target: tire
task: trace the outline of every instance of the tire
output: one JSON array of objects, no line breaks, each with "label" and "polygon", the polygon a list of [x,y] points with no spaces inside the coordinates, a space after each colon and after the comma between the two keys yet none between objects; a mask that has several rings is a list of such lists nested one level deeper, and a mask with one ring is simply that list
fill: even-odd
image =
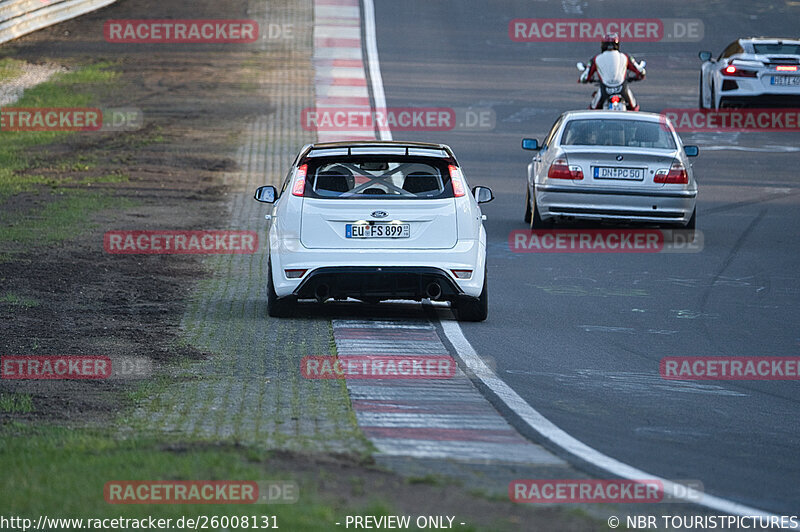
[{"label": "tire", "polygon": [[703,98],[703,76],[701,72],[700,76],[699,89],[699,109],[701,110],[705,109]]},{"label": "tire", "polygon": [[268,270],[268,275],[267,288],[268,292],[267,303],[267,312],[270,317],[281,318],[291,316],[294,310],[295,302],[292,297],[279,298],[274,290],[271,262],[270,260]]},{"label": "tire", "polygon": [[525,223],[531,223],[531,218],[532,214],[531,203],[530,190],[526,183],[526,204],[524,220]]},{"label": "tire", "polygon": [[531,203],[532,215],[530,221],[530,229],[534,230],[547,229],[552,228],[554,224],[550,221],[546,221],[541,218],[538,210],[536,207],[535,195]]},{"label": "tire", "polygon": [[458,321],[464,321],[477,322],[486,320],[488,316],[488,290],[487,273],[485,271],[483,287],[480,296],[476,298],[463,296],[458,299],[456,313]]},{"label": "tire", "polygon": [[684,228],[689,234],[691,241],[694,242],[697,235],[696,232],[696,217],[697,215],[695,207],[689,221]]}]

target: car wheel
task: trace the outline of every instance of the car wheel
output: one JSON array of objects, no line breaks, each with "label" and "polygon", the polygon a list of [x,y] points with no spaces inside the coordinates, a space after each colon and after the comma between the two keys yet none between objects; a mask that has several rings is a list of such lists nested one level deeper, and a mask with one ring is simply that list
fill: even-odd
[{"label": "car wheel", "polygon": [[703,96],[703,76],[701,72],[700,76],[699,89],[699,109],[701,110],[705,109],[704,101]]},{"label": "car wheel", "polygon": [[532,211],[532,215],[530,221],[530,228],[533,230],[546,229],[554,227],[552,221],[546,221],[541,218],[539,211],[536,205],[535,194],[533,200],[534,201],[530,202]]},{"label": "car wheel", "polygon": [[483,287],[480,296],[476,298],[463,296],[458,299],[456,311],[457,317],[459,321],[470,321],[475,322],[487,320],[488,312],[488,288],[487,284],[488,272],[485,271]]},{"label": "car wheel", "polygon": [[268,270],[268,275],[267,288],[268,292],[267,303],[267,309],[269,317],[275,317],[279,318],[283,317],[287,317],[291,315],[294,308],[294,301],[292,297],[279,298],[274,290],[271,262],[270,260]]},{"label": "car wheel", "polygon": [[695,235],[696,227],[696,209],[695,207],[689,221],[685,227],[683,228],[686,230],[690,232],[693,240]]},{"label": "car wheel", "polygon": [[530,191],[526,184],[526,204],[524,220],[526,223],[530,223],[532,214],[531,203]]}]

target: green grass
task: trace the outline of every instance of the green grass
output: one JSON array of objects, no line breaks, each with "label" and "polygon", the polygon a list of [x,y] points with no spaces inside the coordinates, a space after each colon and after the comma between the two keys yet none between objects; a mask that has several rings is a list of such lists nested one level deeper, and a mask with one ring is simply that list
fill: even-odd
[{"label": "green grass", "polygon": [[26,62],[10,58],[0,59],[0,81],[5,81],[16,77],[22,74],[22,67]]},{"label": "green grass", "polygon": [[[110,69],[110,63],[98,63],[70,72],[57,74],[50,80],[26,91],[20,100],[14,103],[13,107],[45,108],[52,107],[94,107],[94,97],[90,92],[96,91],[98,86],[107,89],[114,87],[118,74]],[[39,176],[20,176],[19,172],[29,169],[33,160],[25,153],[28,148],[49,144],[66,135],[74,134],[70,132],[56,132],[0,131],[0,202],[12,195],[36,190],[38,185],[48,185],[52,179]],[[87,162],[78,160],[75,164],[83,163],[83,167],[88,167]],[[4,63],[0,60],[0,73]]]},{"label": "green grass", "polygon": [[0,413],[29,413],[33,412],[33,404],[31,396],[27,394],[11,393],[0,393]]},{"label": "green grass", "polygon": [[34,299],[23,296],[18,295],[10,292],[0,295],[0,305],[9,305],[23,308],[25,309],[38,306],[39,302]]},{"label": "green grass", "polygon": [[[117,441],[98,431],[45,427],[34,428],[15,423],[7,425],[0,433],[0,489],[5,507],[14,509],[15,515],[34,519],[39,515],[53,514],[53,502],[57,501],[59,518],[134,518],[148,516],[177,519],[183,516],[236,516],[268,515],[275,516],[279,527],[286,530],[319,530],[321,524],[327,523],[332,528],[348,514],[364,512],[374,515],[388,515],[394,512],[391,504],[376,498],[364,508],[348,508],[324,499],[319,493],[322,488],[315,474],[299,477],[283,472],[270,471],[260,456],[236,447],[166,445],[156,440],[136,439]],[[103,488],[107,482],[123,480],[232,480],[265,481],[284,480],[297,482],[299,486],[299,501],[293,504],[251,505],[132,505],[109,504],[105,501]]]},{"label": "green grass", "polygon": [[88,213],[113,208],[125,208],[134,205],[132,201],[108,196],[104,194],[74,190],[67,192],[61,192],[56,201],[49,203],[32,216],[17,218],[8,214],[0,216],[0,245],[11,243],[28,246],[33,245],[48,244],[72,238],[79,232],[87,228],[86,218]]}]

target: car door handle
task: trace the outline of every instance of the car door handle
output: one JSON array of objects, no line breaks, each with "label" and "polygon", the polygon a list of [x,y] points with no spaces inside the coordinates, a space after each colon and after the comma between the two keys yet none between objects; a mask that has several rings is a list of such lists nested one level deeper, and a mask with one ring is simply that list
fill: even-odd
[{"label": "car door handle", "polygon": [[533,162],[541,162],[541,158],[539,157],[535,157],[531,160],[533,160]]}]

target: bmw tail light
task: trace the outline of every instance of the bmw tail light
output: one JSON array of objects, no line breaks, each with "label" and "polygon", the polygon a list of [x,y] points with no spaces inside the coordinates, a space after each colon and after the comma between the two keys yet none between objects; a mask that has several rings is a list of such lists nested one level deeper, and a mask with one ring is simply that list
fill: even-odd
[{"label": "bmw tail light", "polygon": [[654,183],[677,184],[684,184],[688,183],[688,174],[683,164],[678,161],[674,161],[669,170],[665,169],[661,169],[656,172],[654,179]]},{"label": "bmw tail light", "polygon": [[569,165],[568,161],[566,157],[559,157],[553,161],[548,171],[547,177],[554,179],[561,179],[582,180],[584,176],[581,167],[577,165]]},{"label": "bmw tail light", "polygon": [[448,168],[450,175],[453,189],[454,197],[462,197],[466,195],[465,184],[464,186],[463,177],[460,168],[454,165],[449,165]]},{"label": "bmw tail light", "polygon": [[292,195],[301,197],[304,196],[305,185],[306,181],[307,169],[308,164],[303,164],[298,168],[294,184],[292,190]]}]

